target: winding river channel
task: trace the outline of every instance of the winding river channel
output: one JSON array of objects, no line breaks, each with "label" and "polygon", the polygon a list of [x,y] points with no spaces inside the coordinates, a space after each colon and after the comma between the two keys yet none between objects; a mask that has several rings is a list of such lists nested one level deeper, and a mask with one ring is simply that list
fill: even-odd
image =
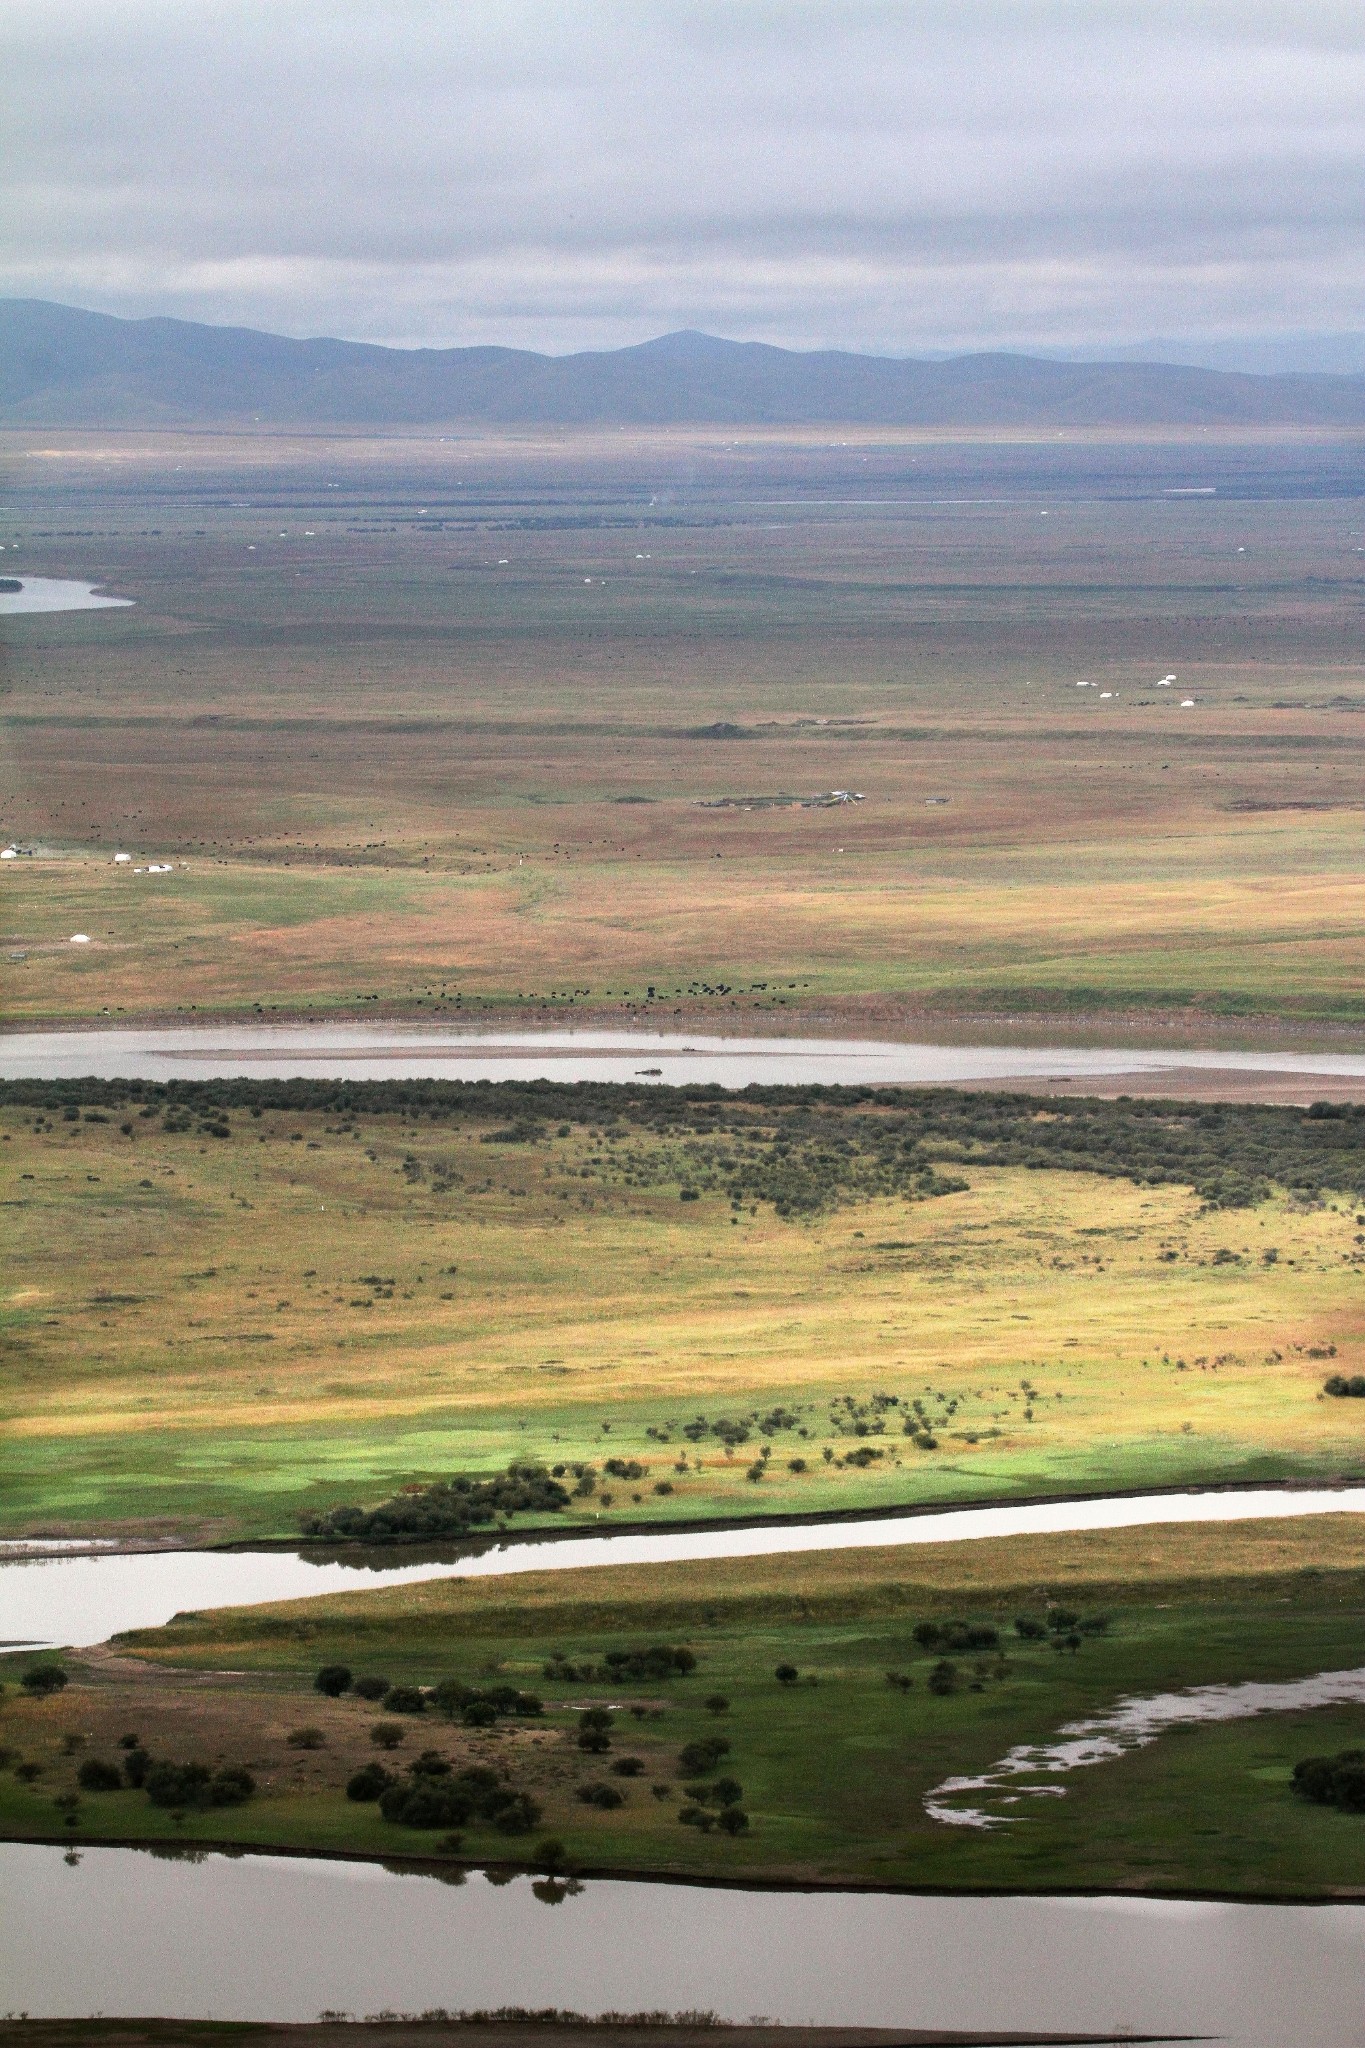
[{"label": "winding river channel", "polygon": [[[0,1843],[0,2010],[61,2017],[88,2014],[306,2020],[322,2012],[559,2005],[585,2011],[708,2008],[726,2018],[898,2026],[1201,2034],[1247,2048],[1338,2048],[1365,2041],[1365,1909],[1099,1898],[958,1897],[745,1889],[597,1878],[572,1886],[301,1858]],[[249,1602],[437,1576],[979,1538],[1004,1534],[1315,1513],[1365,1513],[1365,1490],[1265,1490],[962,1509],[857,1522],[496,1543],[394,1566],[315,1560],[300,1552],[73,1553],[62,1545],[12,1547],[0,1568],[0,1635],[9,1641],[88,1644],[188,1607]],[[1169,1721],[1220,1717],[1217,1702],[1123,1702],[1106,1723],[1068,1731],[1077,1755],[1036,1751],[1026,1759],[1030,1778],[1116,1753]],[[942,1787],[946,1804],[1001,1791],[1018,1761],[1011,1756],[990,1780]],[[1365,1673],[1329,1674],[1333,1699],[1365,1691]],[[1229,1711],[1275,1711],[1282,1702],[1236,1699]]]},{"label": "winding river channel", "polygon": [[56,1544],[0,1544],[0,1646],[50,1644],[85,1647],[128,1629],[161,1625],[180,1612],[294,1599],[450,1577],[483,1577],[620,1564],[644,1564],[977,1540],[985,1538],[1145,1526],[1365,1512],[1365,1487],[1191,1492],[999,1505],[797,1525],[792,1523],[488,1542],[388,1563],[403,1551],[369,1552],[359,1563],[304,1549],[114,1552]]}]

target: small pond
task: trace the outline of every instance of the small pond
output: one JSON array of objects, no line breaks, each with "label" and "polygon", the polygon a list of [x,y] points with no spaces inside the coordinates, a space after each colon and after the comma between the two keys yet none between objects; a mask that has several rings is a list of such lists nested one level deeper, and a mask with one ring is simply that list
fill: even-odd
[{"label": "small pond", "polygon": [[[131,606],[135,600],[106,595],[94,584],[75,580],[0,574],[0,616]],[[2,587],[16,580],[20,587],[16,590]]]}]

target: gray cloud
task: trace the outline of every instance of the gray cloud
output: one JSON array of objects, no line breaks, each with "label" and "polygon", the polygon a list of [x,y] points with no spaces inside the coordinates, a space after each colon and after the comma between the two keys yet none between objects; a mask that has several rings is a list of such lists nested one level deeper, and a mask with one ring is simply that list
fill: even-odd
[{"label": "gray cloud", "polygon": [[1107,4],[1105,0],[907,0],[630,0],[7,0],[1,92],[0,290],[103,307],[406,342],[502,341],[549,348],[617,344],[682,324],[775,341],[890,349],[1125,340],[1152,332],[1223,335],[1365,328],[1365,18],[1357,6]]}]

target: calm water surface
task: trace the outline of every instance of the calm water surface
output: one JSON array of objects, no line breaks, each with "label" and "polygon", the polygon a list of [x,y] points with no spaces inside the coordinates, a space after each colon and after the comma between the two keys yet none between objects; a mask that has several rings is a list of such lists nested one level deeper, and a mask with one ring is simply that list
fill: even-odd
[{"label": "calm water surface", "polygon": [[[22,588],[17,592],[0,590],[0,615],[23,614],[130,606],[135,600],[104,595],[92,584],[82,581],[24,576],[18,578]],[[0,577],[13,574],[0,568]]]},{"label": "calm water surface", "polygon": [[1365,1081],[1365,1054],[1111,1048],[912,1044],[853,1039],[749,1038],[656,1033],[643,1030],[481,1032],[418,1026],[339,1024],[198,1026],[0,1033],[0,1079],[78,1078],[205,1079],[228,1077],[350,1079],[629,1081],[725,1086],[827,1084],[931,1086],[1220,1070]]},{"label": "calm water surface", "polygon": [[73,1866],[56,1847],[0,1845],[0,2009],[51,2017],[91,2014],[305,2021],[327,2008],[354,2012],[558,2004],[583,2011],[712,2008],[725,2017],[856,2025],[1206,2033],[1240,2048],[1352,2048],[1365,2041],[1365,1909],[1058,1898],[947,1898],[838,1893],[778,1893],[593,1879],[555,1906],[540,1902],[526,1878],[497,1886],[476,1872],[461,1886],[377,1867],[258,1856],[169,1861],[126,1849],[85,1849]]},{"label": "calm water surface", "polygon": [[72,1556],[64,1549],[0,1545],[0,1644],[43,1642],[85,1647],[126,1629],[161,1625],[178,1612],[296,1598],[446,1577],[489,1576],[590,1566],[685,1561],[973,1540],[988,1537],[1339,1513],[1365,1514],[1365,1488],[1189,1493],[956,1509],[862,1521],[799,1526],[777,1525],[496,1543],[405,1563],[382,1563],[373,1551],[362,1561],[342,1562],[289,1551],[199,1552]]}]

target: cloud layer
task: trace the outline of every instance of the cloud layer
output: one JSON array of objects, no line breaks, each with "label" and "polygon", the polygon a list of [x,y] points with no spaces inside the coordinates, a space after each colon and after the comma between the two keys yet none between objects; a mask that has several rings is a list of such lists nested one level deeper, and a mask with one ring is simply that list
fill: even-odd
[{"label": "cloud layer", "polygon": [[889,350],[1128,340],[1152,333],[1231,336],[1365,327],[1365,16],[1358,6],[1019,0],[719,0],[8,0],[0,72],[0,291],[100,307],[408,343],[500,342],[553,349],[620,344],[682,325],[787,343]]}]

